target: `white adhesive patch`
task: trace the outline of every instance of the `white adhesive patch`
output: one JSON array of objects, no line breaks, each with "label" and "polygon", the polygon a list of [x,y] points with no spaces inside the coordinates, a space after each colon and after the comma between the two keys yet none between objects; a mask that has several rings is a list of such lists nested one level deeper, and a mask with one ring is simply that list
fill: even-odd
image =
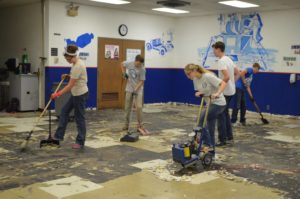
[{"label": "white adhesive patch", "polygon": [[283,125],[283,127],[292,128],[290,129],[299,128],[300,126],[300,125],[293,124],[289,124],[287,125]]},{"label": "white adhesive patch", "polygon": [[160,159],[156,159],[154,160],[143,162],[137,163],[130,166],[132,166],[142,169],[151,169],[159,167],[164,167],[169,163],[165,160]]},{"label": "white adhesive patch", "polygon": [[[140,136],[139,139],[148,141],[149,142],[162,143],[165,141],[162,139],[157,137],[151,136]],[[171,148],[170,146],[169,148]]]},{"label": "white adhesive patch", "polygon": [[173,129],[166,129],[162,130],[162,133],[164,133],[164,135],[171,136],[180,136],[187,133],[186,132],[184,129],[175,128]]},{"label": "white adhesive patch", "polygon": [[146,113],[159,113],[163,111],[161,109],[151,108],[143,108],[143,112]]},{"label": "white adhesive patch", "polygon": [[94,183],[81,178],[77,176],[71,176],[71,177],[45,182],[46,186],[38,188],[60,199],[66,197],[86,192],[92,191],[98,189],[103,188],[103,186]]},{"label": "white adhesive patch", "polygon": [[131,165],[132,166],[151,172],[161,180],[168,181],[184,181],[188,182],[192,184],[199,184],[208,182],[219,178],[217,175],[216,171],[210,171],[197,174],[190,176],[182,175],[184,176],[177,176],[173,175],[175,171],[172,171],[168,169],[168,164],[173,164],[171,160],[166,161],[168,160],[155,159],[157,160],[146,161],[148,162],[143,162]]},{"label": "white adhesive patch", "polygon": [[[31,131],[34,125],[36,124],[38,117],[19,118],[11,117],[7,117],[3,118],[0,118],[0,125],[3,126],[13,126],[8,128],[7,129],[14,132],[22,132]],[[43,117],[38,124],[39,125],[44,125],[48,124],[48,117]],[[36,126],[35,131],[36,131],[45,130]]]},{"label": "white adhesive patch", "polygon": [[120,143],[115,141],[113,138],[105,136],[99,136],[94,139],[92,140],[87,140],[85,143],[86,146],[93,148],[101,148],[108,147],[112,146],[121,145]]},{"label": "white adhesive patch", "polygon": [[290,143],[300,143],[300,137],[295,137],[291,136],[283,135],[279,133],[277,134],[276,134],[269,136],[267,136],[264,138],[272,140],[285,142]]},{"label": "white adhesive patch", "polygon": [[204,172],[194,175],[191,176],[191,180],[190,183],[193,184],[199,184],[208,182],[219,178],[217,175],[217,171],[206,171],[208,172]]},{"label": "white adhesive patch", "polygon": [[5,149],[0,147],[0,154],[5,154],[11,152]]}]

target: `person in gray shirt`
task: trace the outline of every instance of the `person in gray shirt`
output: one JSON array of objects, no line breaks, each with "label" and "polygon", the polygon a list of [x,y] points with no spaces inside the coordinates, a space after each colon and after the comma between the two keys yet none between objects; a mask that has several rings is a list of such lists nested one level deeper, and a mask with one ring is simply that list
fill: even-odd
[{"label": "person in gray shirt", "polygon": [[132,106],[135,97],[135,103],[137,111],[137,116],[138,124],[137,128],[140,133],[143,134],[147,134],[147,131],[144,129],[143,124],[142,112],[143,100],[143,96],[144,82],[146,79],[146,71],[144,65],[144,58],[140,55],[135,56],[135,61],[131,62],[126,61],[121,64],[121,68],[123,75],[124,78],[127,79],[126,90],[125,88],[126,93],[125,102],[125,124],[123,128],[123,130],[128,130],[129,127],[130,117]]},{"label": "person in gray shirt", "polygon": [[[207,126],[203,127],[208,129],[209,135],[205,135],[204,138],[206,138],[205,143],[209,145],[209,147],[215,148],[215,136],[214,136],[216,120],[224,111],[226,107],[226,101],[223,92],[226,86],[225,82],[217,77],[211,72],[198,65],[192,64],[187,64],[184,70],[187,77],[193,81],[195,90],[196,90],[195,96],[198,97],[203,97],[203,96],[211,98],[211,103],[209,107],[207,119]],[[200,121],[199,126],[202,126],[203,121],[206,110],[203,110],[200,117]],[[206,99],[206,103],[210,103],[207,101]],[[208,142],[211,141],[211,143]]]}]

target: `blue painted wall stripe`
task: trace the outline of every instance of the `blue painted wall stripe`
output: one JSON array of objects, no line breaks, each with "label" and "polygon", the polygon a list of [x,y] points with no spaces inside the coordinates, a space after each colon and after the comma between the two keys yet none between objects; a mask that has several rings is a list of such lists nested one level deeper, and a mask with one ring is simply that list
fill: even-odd
[{"label": "blue painted wall stripe", "polygon": [[[300,105],[297,104],[300,98],[300,82],[298,81],[292,85],[289,82],[290,73],[260,73],[255,75],[252,85],[252,90],[257,101],[263,112],[267,112],[275,114],[294,115],[300,116]],[[166,69],[148,68],[146,73],[145,92],[145,103],[176,102],[199,104],[199,99],[195,98],[192,81],[187,79],[182,69],[176,69],[172,68]],[[58,68],[46,67],[45,98],[47,102],[51,93],[53,82],[59,82],[61,74],[69,73],[70,68],[62,67]],[[88,103],[88,107],[96,107],[97,101],[97,68],[87,68],[88,76],[89,80],[88,85],[90,92]],[[248,110],[256,111],[255,110],[248,98],[247,99],[247,104]],[[270,110],[266,109],[269,104]]]}]

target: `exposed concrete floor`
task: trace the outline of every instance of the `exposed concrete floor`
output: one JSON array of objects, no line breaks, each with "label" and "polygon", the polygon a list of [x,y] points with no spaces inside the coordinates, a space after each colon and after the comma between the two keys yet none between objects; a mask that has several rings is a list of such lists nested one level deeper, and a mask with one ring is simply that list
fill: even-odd
[{"label": "exposed concrete floor", "polygon": [[[248,125],[234,127],[235,141],[234,146],[217,149],[217,156],[212,168],[208,171],[201,168],[181,169],[180,165],[174,164],[171,160],[171,144],[188,139],[187,135],[194,125],[197,108],[190,106],[164,104],[166,105],[148,105],[145,109],[146,128],[152,132],[152,136],[140,137],[140,142],[124,144],[117,141],[125,132],[121,131],[123,115],[121,110],[89,111],[87,115],[88,130],[86,146],[84,150],[74,151],[69,147],[76,137],[76,126],[73,122],[69,124],[65,139],[60,148],[39,148],[39,140],[47,138],[47,116],[42,121],[30,142],[30,149],[25,154],[19,151],[20,145],[27,134],[26,132],[38,113],[22,113],[12,114],[0,113],[0,198],[6,199],[21,198],[41,198],[45,199],[62,198],[133,198],[222,198],[300,198],[300,118],[289,118],[274,116],[266,116],[270,123],[269,125],[262,125],[257,114],[248,113]],[[56,121],[51,127],[56,128]]]}]

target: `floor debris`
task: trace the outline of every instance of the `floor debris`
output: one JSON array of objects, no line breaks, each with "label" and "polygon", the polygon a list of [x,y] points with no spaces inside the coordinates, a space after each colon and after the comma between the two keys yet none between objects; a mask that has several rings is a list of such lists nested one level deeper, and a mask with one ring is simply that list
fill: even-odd
[{"label": "floor debris", "polygon": [[[0,198],[52,199],[60,197],[68,199],[97,198],[101,195],[111,199],[122,198],[173,198],[250,198],[297,198],[300,194],[300,157],[299,130],[300,122],[299,118],[291,117],[280,117],[266,114],[267,119],[272,123],[264,126],[256,113],[247,113],[247,126],[240,125],[234,126],[234,144],[216,149],[216,156],[211,170],[205,170],[200,166],[195,168],[185,169],[171,160],[171,147],[173,143],[183,142],[189,139],[188,135],[193,129],[197,112],[197,106],[170,103],[166,104],[147,105],[144,115],[146,127],[152,132],[152,136],[141,136],[138,142],[130,144],[119,143],[119,138],[126,132],[121,130],[124,124],[123,111],[119,110],[87,111],[87,119],[88,129],[85,149],[78,151],[72,150],[70,146],[75,140],[77,132],[75,122],[69,123],[64,140],[59,148],[39,148],[39,140],[47,138],[47,132],[39,130],[35,132],[30,144],[30,150],[26,153],[20,153],[18,149],[20,144],[25,138],[32,123],[39,113],[0,114],[0,174]],[[63,189],[60,195],[56,196],[40,188],[52,188],[57,185]],[[48,129],[48,122],[46,116],[38,127],[41,129]],[[73,186],[79,191],[75,193],[66,189]],[[53,131],[58,124],[55,120],[52,126]],[[44,183],[46,182],[59,180],[54,183]],[[133,186],[137,191],[131,192]],[[132,120],[136,121],[135,113]],[[125,188],[126,192],[119,191]],[[216,130],[216,141],[218,135]],[[89,184],[81,184],[85,182]]]}]

